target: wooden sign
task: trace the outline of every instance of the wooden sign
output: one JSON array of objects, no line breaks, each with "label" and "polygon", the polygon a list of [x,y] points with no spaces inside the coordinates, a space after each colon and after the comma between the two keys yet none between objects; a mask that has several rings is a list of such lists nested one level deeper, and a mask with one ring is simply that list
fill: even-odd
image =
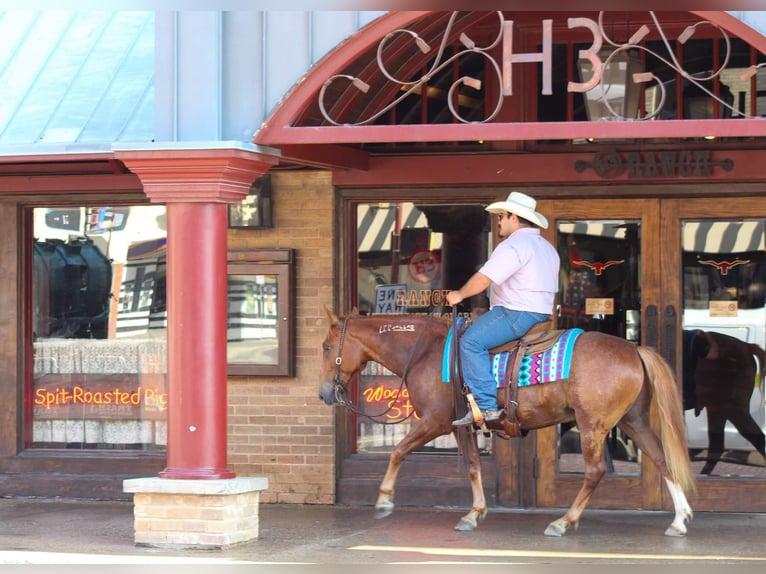
[{"label": "wooden sign", "polygon": [[587,298],[586,300],[585,313],[589,315],[614,315],[614,302],[613,298]]},{"label": "wooden sign", "polygon": [[738,301],[709,301],[709,317],[736,317],[738,313]]}]

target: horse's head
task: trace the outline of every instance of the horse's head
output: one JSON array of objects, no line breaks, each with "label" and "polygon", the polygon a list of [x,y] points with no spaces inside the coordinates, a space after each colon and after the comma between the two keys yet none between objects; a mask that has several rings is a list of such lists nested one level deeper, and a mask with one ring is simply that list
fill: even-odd
[{"label": "horse's head", "polygon": [[353,313],[345,318],[339,318],[325,305],[325,311],[329,320],[329,329],[327,335],[322,344],[322,366],[320,378],[321,382],[319,397],[325,404],[330,405],[344,401],[346,390],[346,385],[355,373],[363,366],[366,361],[358,344],[353,338],[348,336],[349,319],[357,313]]}]

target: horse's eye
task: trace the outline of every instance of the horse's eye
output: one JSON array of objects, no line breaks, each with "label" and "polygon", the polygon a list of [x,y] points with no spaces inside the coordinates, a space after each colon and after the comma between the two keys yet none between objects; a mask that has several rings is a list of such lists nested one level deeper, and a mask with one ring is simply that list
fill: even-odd
[{"label": "horse's eye", "polygon": [[324,351],[327,352],[331,351],[333,347],[330,343],[324,345]]}]

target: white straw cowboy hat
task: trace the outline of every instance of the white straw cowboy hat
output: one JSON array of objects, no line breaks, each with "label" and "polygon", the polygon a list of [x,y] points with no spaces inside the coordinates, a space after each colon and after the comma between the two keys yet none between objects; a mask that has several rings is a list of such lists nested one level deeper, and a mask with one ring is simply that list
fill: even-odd
[{"label": "white straw cowboy hat", "polygon": [[501,214],[504,212],[510,212],[533,223],[542,228],[548,229],[548,221],[543,215],[535,211],[536,203],[535,199],[521,192],[514,191],[510,193],[505,201],[495,202],[486,207],[486,211],[495,214]]}]

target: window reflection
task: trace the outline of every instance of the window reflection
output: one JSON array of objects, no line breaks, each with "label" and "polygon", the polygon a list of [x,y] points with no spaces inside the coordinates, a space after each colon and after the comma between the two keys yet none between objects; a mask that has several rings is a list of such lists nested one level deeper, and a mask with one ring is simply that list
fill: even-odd
[{"label": "window reflection", "polygon": [[98,449],[164,449],[166,442],[166,319],[164,278],[165,246],[165,208],[161,206],[34,208],[32,353],[33,357],[31,411],[32,447]]},{"label": "window reflection", "polygon": [[228,363],[254,363],[262,365],[277,365],[279,361],[279,352],[278,293],[278,277],[274,275],[228,275],[229,306],[228,313]]},{"label": "window reflection", "polygon": [[753,475],[755,468],[766,466],[765,440],[766,424],[766,403],[764,399],[764,332],[766,325],[766,258],[764,254],[764,222],[759,220],[701,220],[683,222],[683,295],[684,299],[683,374],[682,383],[688,440],[695,466],[701,474]]},{"label": "window reflection", "polygon": [[[640,263],[640,222],[636,220],[562,220],[557,223],[558,249],[561,261],[560,300],[557,321],[558,328],[581,328],[587,331],[599,331],[623,338],[635,343],[640,343],[641,292],[639,275]],[[626,474],[640,473],[638,451],[631,439],[615,427],[608,435],[605,452],[609,471]],[[581,452],[579,429],[572,422],[560,425],[558,469],[562,473],[584,472],[584,462]]]},{"label": "window reflection", "polygon": [[[357,308],[361,314],[404,313],[433,313],[439,306],[447,290],[459,288],[488,258],[491,233],[490,221],[483,205],[417,204],[410,202],[359,203],[356,208],[357,266]],[[357,417],[356,452],[390,452],[418,420],[401,379],[379,364],[370,361],[359,375],[355,402],[367,417]],[[417,452],[450,452],[458,450],[452,434],[436,438]],[[460,314],[466,316],[486,307],[486,296],[478,295],[459,307]],[[491,447],[491,441],[480,434],[480,447],[486,451]]]}]

